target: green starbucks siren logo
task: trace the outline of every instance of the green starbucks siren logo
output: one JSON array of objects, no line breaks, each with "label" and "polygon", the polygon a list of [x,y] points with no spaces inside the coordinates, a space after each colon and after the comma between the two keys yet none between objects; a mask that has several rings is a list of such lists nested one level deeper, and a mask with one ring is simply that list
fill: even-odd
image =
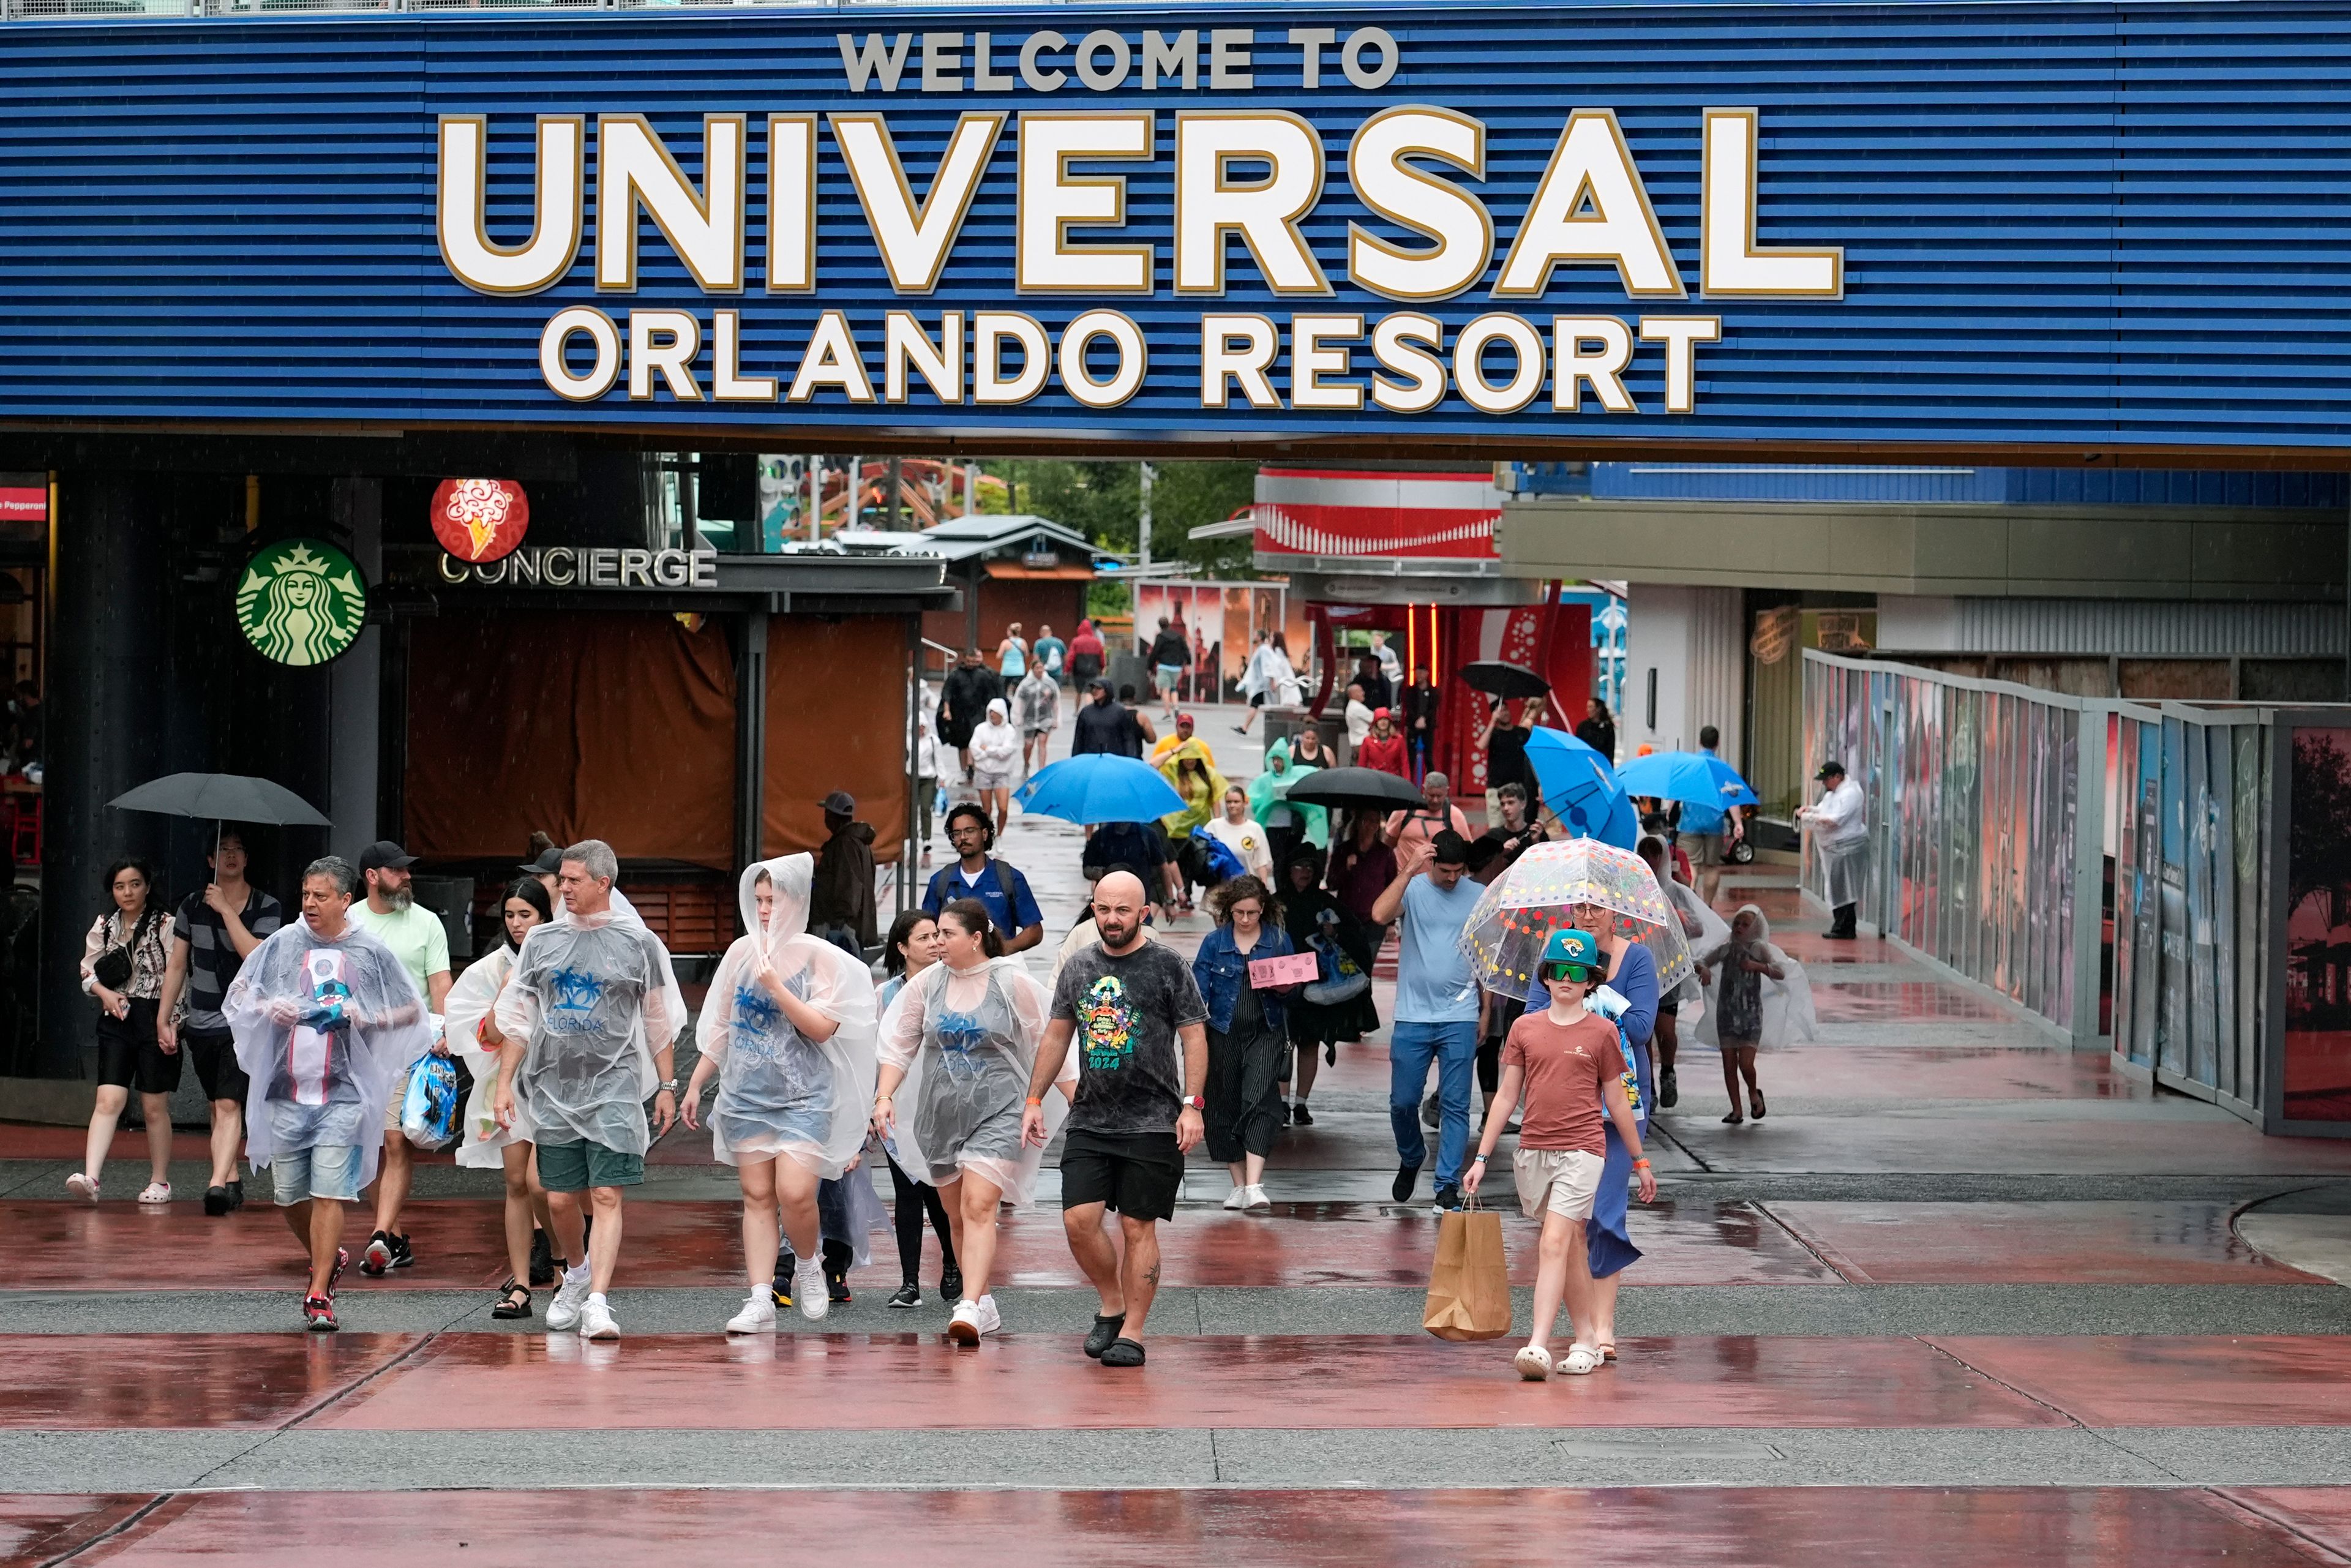
[{"label": "green starbucks siren logo", "polygon": [[367,591],[358,567],[339,549],[315,540],[291,539],[267,546],[248,560],[235,595],[235,612],[241,632],[257,651],[271,661],[297,666],[327,664],[347,651],[357,639],[366,618]]}]

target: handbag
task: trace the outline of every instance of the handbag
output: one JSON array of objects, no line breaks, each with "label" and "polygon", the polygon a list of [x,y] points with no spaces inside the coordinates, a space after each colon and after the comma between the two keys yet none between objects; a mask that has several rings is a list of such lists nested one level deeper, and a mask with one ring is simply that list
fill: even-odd
[{"label": "handbag", "polygon": [[1302,999],[1316,1006],[1330,1006],[1355,999],[1370,988],[1372,979],[1330,934],[1319,933],[1307,939],[1307,946],[1319,956],[1322,978],[1303,987],[1300,994]]},{"label": "handbag", "polygon": [[152,910],[144,913],[126,943],[109,946],[92,964],[92,977],[96,984],[110,990],[123,991],[131,980],[134,969],[132,950],[146,936],[152,915]]},{"label": "handbag", "polygon": [[407,1075],[402,1111],[402,1131],[412,1145],[429,1152],[444,1147],[457,1136],[457,1074],[450,1060],[427,1053],[413,1064]]},{"label": "handbag", "polygon": [[1449,1211],[1443,1216],[1424,1312],[1424,1328],[1435,1337],[1457,1343],[1491,1340],[1511,1333],[1513,1313],[1499,1213],[1478,1207],[1474,1197],[1469,1207]]}]

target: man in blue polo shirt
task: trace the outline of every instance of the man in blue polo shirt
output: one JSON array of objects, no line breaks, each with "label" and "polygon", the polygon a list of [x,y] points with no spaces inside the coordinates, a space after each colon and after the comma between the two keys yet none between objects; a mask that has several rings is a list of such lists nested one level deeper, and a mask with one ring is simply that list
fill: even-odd
[{"label": "man in blue polo shirt", "polygon": [[996,836],[988,815],[980,805],[967,802],[950,809],[946,818],[947,837],[959,861],[936,872],[927,884],[923,908],[935,918],[947,904],[965,897],[976,898],[987,907],[1008,955],[1037,946],[1042,941],[1042,915],[1024,874],[1008,863],[988,855]]}]

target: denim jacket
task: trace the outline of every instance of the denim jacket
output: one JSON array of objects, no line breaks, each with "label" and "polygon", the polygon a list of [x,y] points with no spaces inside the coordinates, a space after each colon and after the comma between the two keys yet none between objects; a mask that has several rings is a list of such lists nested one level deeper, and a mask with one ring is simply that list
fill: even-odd
[{"label": "denim jacket", "polygon": [[[1239,991],[1248,985],[1248,964],[1254,959],[1290,955],[1297,951],[1286,931],[1269,923],[1261,927],[1257,945],[1245,956],[1237,948],[1230,927],[1220,924],[1203,938],[1193,964],[1193,973],[1207,1006],[1208,1027],[1222,1033],[1230,1028]],[[1279,1031],[1285,1027],[1284,993],[1267,991],[1259,996],[1268,1028]]]}]

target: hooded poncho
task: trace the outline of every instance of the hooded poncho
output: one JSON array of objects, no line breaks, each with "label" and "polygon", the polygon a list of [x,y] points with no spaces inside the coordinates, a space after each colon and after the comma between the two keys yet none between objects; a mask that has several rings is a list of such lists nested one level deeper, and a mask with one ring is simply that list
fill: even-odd
[{"label": "hooded poncho", "polygon": [[267,1167],[278,1151],[298,1151],[324,1145],[355,1146],[360,1150],[360,1186],[374,1179],[388,1103],[409,1067],[432,1048],[423,1000],[403,964],[380,938],[350,922],[335,938],[320,937],[306,916],[273,934],[247,956],[223,1002],[240,1066],[251,1080],[246,1112],[247,1157],[256,1168]]},{"label": "hooded poncho", "polygon": [[[801,853],[757,863],[744,872],[737,893],[746,936],[737,940],[719,962],[695,1029],[697,1049],[718,1063],[718,1092],[708,1119],[716,1159],[734,1166],[749,1159],[788,1155],[826,1179],[837,1179],[862,1146],[875,1087],[876,1002],[871,974],[837,946],[806,935],[813,857]],[[801,999],[837,1026],[823,1042],[802,1036],[776,999],[778,987]],[[771,910],[763,931],[758,915],[757,885],[764,874],[774,888]]]},{"label": "hooded poncho", "polygon": [[[1735,1029],[1753,1022],[1759,1025],[1754,1042],[1763,1048],[1805,1043],[1817,1037],[1818,1024],[1810,982],[1802,966],[1771,943],[1769,921],[1760,907],[1750,903],[1734,914],[1733,925],[1740,915],[1751,915],[1755,923],[1755,937],[1744,946],[1728,935],[1697,959],[1709,967],[1723,966],[1716,975],[1717,1002],[1699,1021],[1698,1034],[1700,1042],[1719,1049],[1721,1030],[1727,1022]],[[1773,965],[1782,971],[1781,978],[1733,970],[1729,966],[1741,956]],[[1757,996],[1752,1006],[1733,1007],[1723,988],[1742,987],[1748,982],[1756,982]],[[1747,1016],[1729,1018],[1734,1011]]]},{"label": "hooded poncho", "polygon": [[[882,1023],[881,1059],[905,1070],[893,1096],[894,1132],[889,1143],[892,1157],[911,1176],[937,1186],[956,1181],[967,1169],[997,1185],[1012,1204],[1028,1201],[1045,1151],[1021,1143],[1020,1127],[1031,1071],[1049,1021],[1050,998],[1016,958],[997,958],[961,972],[935,963],[904,987]],[[1049,1139],[1062,1119],[1078,1074],[1073,1050],[1056,1082],[1062,1097],[1047,1104]]]}]

